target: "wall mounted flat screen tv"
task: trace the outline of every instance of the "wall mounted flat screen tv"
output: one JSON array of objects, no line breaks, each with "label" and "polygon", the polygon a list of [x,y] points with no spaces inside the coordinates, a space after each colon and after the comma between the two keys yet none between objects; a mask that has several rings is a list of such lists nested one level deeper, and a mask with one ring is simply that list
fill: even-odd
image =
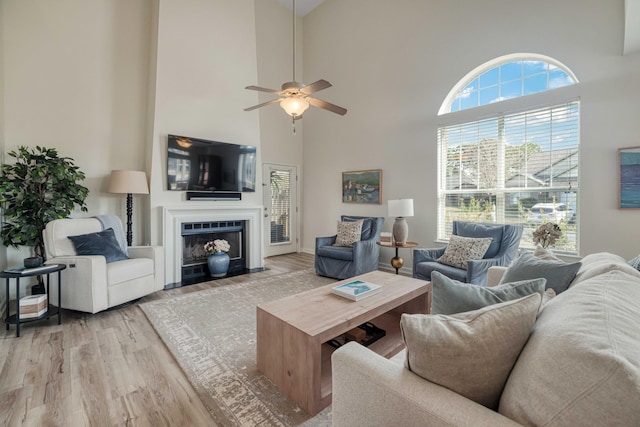
[{"label": "wall mounted flat screen tv", "polygon": [[177,191],[227,192],[255,192],[256,176],[256,147],[194,138],[174,135],[168,135],[168,147],[167,180],[168,190]]}]

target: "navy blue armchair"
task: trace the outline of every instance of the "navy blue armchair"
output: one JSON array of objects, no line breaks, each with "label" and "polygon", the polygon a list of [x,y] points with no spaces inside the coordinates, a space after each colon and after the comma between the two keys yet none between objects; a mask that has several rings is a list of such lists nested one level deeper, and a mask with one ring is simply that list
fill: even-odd
[{"label": "navy blue armchair", "polygon": [[486,287],[487,273],[490,266],[507,266],[517,257],[519,244],[523,231],[523,225],[509,225],[453,221],[452,235],[477,238],[491,237],[493,240],[482,260],[468,260],[466,270],[443,264],[435,261],[445,253],[445,247],[432,249],[413,249],[413,277],[424,280],[430,280],[432,271],[437,271],[457,281],[479,285]]},{"label": "navy blue armchair", "polygon": [[377,270],[379,257],[379,246],[375,243],[378,241],[384,220],[382,217],[370,217],[348,216],[342,215],[340,221],[351,221],[364,220],[361,235],[361,241],[353,243],[353,247],[335,247],[336,235],[328,237],[316,237],[315,252],[315,270],[318,275],[339,279],[346,279],[372,271]]}]

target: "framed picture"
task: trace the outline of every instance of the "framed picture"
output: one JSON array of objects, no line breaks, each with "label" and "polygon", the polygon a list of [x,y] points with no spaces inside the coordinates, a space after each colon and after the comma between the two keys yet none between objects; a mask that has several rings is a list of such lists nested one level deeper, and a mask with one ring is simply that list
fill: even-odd
[{"label": "framed picture", "polygon": [[640,209],[640,146],[622,148],[618,149],[619,181],[619,209]]},{"label": "framed picture", "polygon": [[379,169],[375,170],[342,172],[342,199],[343,203],[358,203],[381,204],[382,196],[382,170]]}]

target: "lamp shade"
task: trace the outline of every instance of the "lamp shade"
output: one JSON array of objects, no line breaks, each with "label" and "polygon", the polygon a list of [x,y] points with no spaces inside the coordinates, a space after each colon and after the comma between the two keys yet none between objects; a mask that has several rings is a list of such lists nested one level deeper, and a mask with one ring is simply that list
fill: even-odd
[{"label": "lamp shade", "polygon": [[139,171],[113,170],[111,173],[110,179],[107,191],[110,193],[127,194],[149,194],[149,189],[147,179],[145,172]]},{"label": "lamp shade", "polygon": [[281,107],[291,116],[294,117],[301,116],[309,107],[309,102],[301,96],[289,96],[282,99],[280,102]]},{"label": "lamp shade", "polygon": [[414,215],[413,204],[413,199],[396,199],[388,201],[388,217],[411,217]]}]

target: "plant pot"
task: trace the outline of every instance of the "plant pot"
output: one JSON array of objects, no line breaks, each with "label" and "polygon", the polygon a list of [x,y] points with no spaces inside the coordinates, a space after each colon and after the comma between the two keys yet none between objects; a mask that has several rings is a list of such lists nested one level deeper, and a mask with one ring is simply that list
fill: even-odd
[{"label": "plant pot", "polygon": [[34,256],[36,257],[28,257],[23,260],[24,266],[26,268],[31,268],[40,267],[43,263],[43,258],[39,256]]},{"label": "plant pot", "polygon": [[227,274],[229,266],[230,260],[229,255],[225,252],[219,252],[209,256],[208,259],[208,265],[211,278],[212,277],[223,277]]}]

